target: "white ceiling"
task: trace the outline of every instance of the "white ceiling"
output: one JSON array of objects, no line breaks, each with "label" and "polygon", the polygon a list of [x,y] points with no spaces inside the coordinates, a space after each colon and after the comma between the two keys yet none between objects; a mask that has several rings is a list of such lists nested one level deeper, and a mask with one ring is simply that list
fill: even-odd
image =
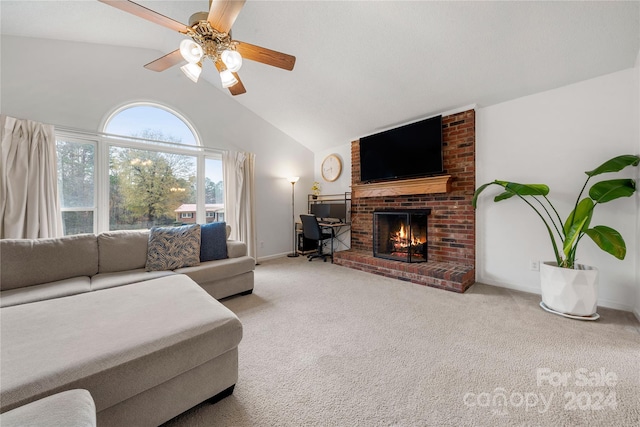
[{"label": "white ceiling", "polygon": [[[640,49],[640,2],[474,2],[388,1],[254,1],[248,0],[233,27],[233,38],[297,56],[297,63],[292,73],[246,60],[240,73],[247,92],[234,99],[313,151],[324,150],[392,126],[471,104],[486,106],[632,67]],[[94,0],[66,1],[19,1],[1,0],[0,7],[2,34],[69,40],[156,49],[159,56],[177,48],[183,36]],[[140,4],[186,24],[192,12],[208,10],[208,1],[157,1],[139,0]],[[221,87],[213,65],[206,64],[203,74],[211,84]],[[194,84],[185,78],[185,85]]]}]

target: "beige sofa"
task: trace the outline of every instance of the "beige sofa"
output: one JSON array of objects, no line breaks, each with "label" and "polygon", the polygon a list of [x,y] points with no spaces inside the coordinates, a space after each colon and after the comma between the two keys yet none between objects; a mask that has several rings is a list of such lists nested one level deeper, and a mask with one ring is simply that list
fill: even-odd
[{"label": "beige sofa", "polygon": [[4,307],[110,288],[175,274],[186,274],[217,300],[237,294],[247,294],[253,292],[255,260],[247,255],[246,244],[231,240],[226,241],[228,258],[203,262],[196,266],[180,268],[172,271],[145,271],[149,234],[148,230],[134,231],[115,231],[102,233],[98,235],[88,234],[48,239],[10,239],[0,240],[0,307]]},{"label": "beige sofa", "polygon": [[0,332],[2,339],[0,362],[0,412],[6,412],[51,395],[73,389],[88,389],[95,402],[98,426],[156,426],[207,399],[215,401],[232,393],[238,374],[238,345],[242,337],[242,325],[235,315],[215,299],[252,291],[255,264],[242,243],[227,241],[228,258],[170,271],[145,271],[147,231],[119,231],[93,235],[70,236],[58,239],[0,240]]}]

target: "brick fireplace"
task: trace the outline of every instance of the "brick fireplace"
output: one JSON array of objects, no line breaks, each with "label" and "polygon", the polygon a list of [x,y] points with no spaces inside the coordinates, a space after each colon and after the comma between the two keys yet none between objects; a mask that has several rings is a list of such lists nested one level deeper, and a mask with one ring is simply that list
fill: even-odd
[{"label": "brick fireplace", "polygon": [[[380,185],[362,184],[360,178],[359,141],[353,141],[351,149],[352,165],[351,250],[336,253],[333,260],[336,264],[424,285],[463,293],[475,280],[475,214],[471,202],[475,188],[475,110],[469,110],[442,117],[443,137],[443,155],[445,176],[441,177],[387,182]],[[373,256],[373,212],[386,210],[430,210],[427,234],[428,262],[406,263],[391,259],[381,259]]]}]

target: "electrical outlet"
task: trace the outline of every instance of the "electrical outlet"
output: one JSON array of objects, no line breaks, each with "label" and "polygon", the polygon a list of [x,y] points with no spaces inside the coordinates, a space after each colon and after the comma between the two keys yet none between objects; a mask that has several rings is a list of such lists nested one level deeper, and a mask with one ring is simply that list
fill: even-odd
[{"label": "electrical outlet", "polygon": [[260,241],[260,248],[264,248],[264,241]]},{"label": "electrical outlet", "polygon": [[539,262],[535,260],[530,260],[530,270],[535,271],[539,271]]}]

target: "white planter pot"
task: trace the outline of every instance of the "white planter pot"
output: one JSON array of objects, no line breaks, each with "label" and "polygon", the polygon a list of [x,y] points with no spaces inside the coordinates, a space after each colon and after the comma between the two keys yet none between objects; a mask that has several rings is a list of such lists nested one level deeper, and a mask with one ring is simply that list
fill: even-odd
[{"label": "white planter pot", "polygon": [[554,262],[542,262],[540,270],[542,301],[548,308],[556,312],[576,316],[586,317],[595,315],[597,308],[598,280],[598,270],[593,267],[577,264],[575,269],[561,268]]}]

